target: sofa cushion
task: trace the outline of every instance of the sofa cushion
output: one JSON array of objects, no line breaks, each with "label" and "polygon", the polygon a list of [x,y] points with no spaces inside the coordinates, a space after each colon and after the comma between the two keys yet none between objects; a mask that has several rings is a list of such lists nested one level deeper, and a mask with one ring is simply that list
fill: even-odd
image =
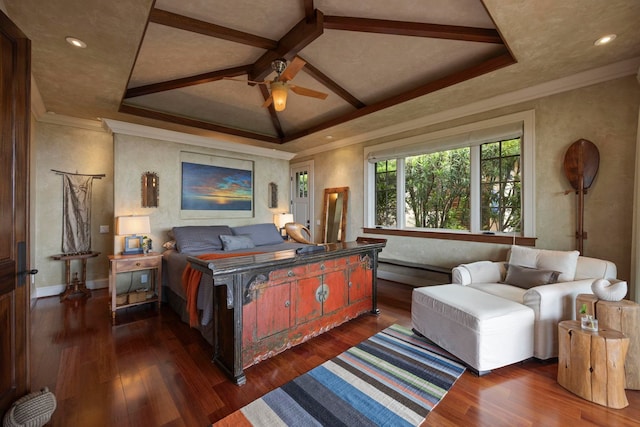
[{"label": "sofa cushion", "polygon": [[510,300],[522,304],[524,300],[524,295],[528,290],[519,287],[506,284],[502,283],[479,283],[477,284],[472,284],[467,286],[487,293],[496,296]]},{"label": "sofa cushion", "polygon": [[244,235],[235,236],[223,235],[219,236],[223,246],[223,250],[228,251],[243,249],[247,249],[254,248],[255,245],[250,236]]},{"label": "sofa cushion", "polygon": [[545,270],[521,266],[513,264],[509,264],[507,268],[507,274],[504,283],[526,289],[536,286],[547,284],[556,283],[559,275],[559,272],[551,270]]},{"label": "sofa cushion", "polygon": [[220,250],[222,249],[222,242],[219,237],[221,235],[233,235],[231,229],[225,225],[220,226],[181,226],[172,228],[176,243],[177,252],[186,253],[200,254]]},{"label": "sofa cushion", "polygon": [[473,263],[461,264],[451,273],[456,276],[460,275],[465,277],[457,277],[452,281],[455,283],[465,284],[472,283],[483,283],[500,282],[502,278],[501,270],[499,265],[490,261],[478,261]]},{"label": "sofa cushion", "polygon": [[511,265],[515,265],[546,270],[559,271],[558,282],[572,281],[575,277],[577,261],[579,255],[579,251],[561,251],[538,249],[513,245],[511,248],[510,256],[508,262]]},{"label": "sofa cushion", "polygon": [[263,223],[259,224],[253,224],[244,226],[232,227],[233,235],[248,235],[256,246],[269,245],[283,243],[283,239],[275,225],[272,223]]},{"label": "sofa cushion", "polygon": [[615,264],[609,261],[582,256],[580,256],[577,263],[576,272],[574,280],[593,278],[616,279],[617,275],[617,269]]}]

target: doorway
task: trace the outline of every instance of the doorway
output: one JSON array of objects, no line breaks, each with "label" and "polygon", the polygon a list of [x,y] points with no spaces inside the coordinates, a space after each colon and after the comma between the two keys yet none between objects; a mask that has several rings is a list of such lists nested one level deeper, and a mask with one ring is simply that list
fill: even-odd
[{"label": "doorway", "polygon": [[29,371],[29,312],[30,294],[27,263],[29,259],[28,200],[28,165],[30,118],[30,41],[5,14],[0,11],[0,95],[0,180],[0,415],[4,414],[12,402],[28,392],[30,386]]},{"label": "doorway", "polygon": [[313,170],[314,164],[313,160],[305,162],[291,164],[290,169],[291,195],[291,212],[294,218],[294,222],[302,224],[310,230],[310,240],[315,242],[315,227],[313,226],[314,198]]}]

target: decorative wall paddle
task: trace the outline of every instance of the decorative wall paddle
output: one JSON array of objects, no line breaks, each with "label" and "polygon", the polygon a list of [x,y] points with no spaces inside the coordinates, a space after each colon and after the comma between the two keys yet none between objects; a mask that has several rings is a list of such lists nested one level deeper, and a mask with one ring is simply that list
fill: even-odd
[{"label": "decorative wall paddle", "polygon": [[[565,174],[578,196],[576,218],[577,216],[577,228],[576,235],[578,250],[583,256],[583,241],[587,238],[587,234],[584,230],[584,196],[592,184],[594,179],[597,174],[599,165],[599,152],[594,143],[584,139],[579,139],[572,144],[567,150],[564,160],[564,166]],[[564,194],[568,194],[573,191],[568,191]]]}]

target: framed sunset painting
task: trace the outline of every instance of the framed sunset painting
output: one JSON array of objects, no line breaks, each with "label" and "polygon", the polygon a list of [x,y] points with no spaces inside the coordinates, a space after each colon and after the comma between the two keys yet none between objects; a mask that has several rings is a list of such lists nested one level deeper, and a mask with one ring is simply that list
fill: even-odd
[{"label": "framed sunset painting", "polygon": [[225,218],[252,217],[254,209],[253,173],[253,161],[206,155],[197,153],[181,152],[181,218]]}]

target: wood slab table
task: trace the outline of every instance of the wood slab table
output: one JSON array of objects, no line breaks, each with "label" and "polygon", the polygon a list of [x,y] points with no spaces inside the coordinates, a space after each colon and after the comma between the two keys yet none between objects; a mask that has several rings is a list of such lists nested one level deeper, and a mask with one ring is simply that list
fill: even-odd
[{"label": "wood slab table", "polygon": [[601,328],[617,330],[625,334],[629,339],[629,347],[625,362],[625,389],[640,390],[640,304],[628,300],[614,301],[607,301],[598,299],[594,294],[579,294],[576,299],[576,314],[580,311],[582,304],[586,304],[587,308],[587,314],[592,314],[598,321]]},{"label": "wood slab table", "polygon": [[624,365],[625,358],[629,344],[629,339],[619,331],[602,329],[593,331],[582,329],[579,321],[560,321],[558,326],[559,344],[558,369],[557,381],[562,387],[587,400],[608,407],[618,409],[628,406],[624,385],[625,384]]}]

